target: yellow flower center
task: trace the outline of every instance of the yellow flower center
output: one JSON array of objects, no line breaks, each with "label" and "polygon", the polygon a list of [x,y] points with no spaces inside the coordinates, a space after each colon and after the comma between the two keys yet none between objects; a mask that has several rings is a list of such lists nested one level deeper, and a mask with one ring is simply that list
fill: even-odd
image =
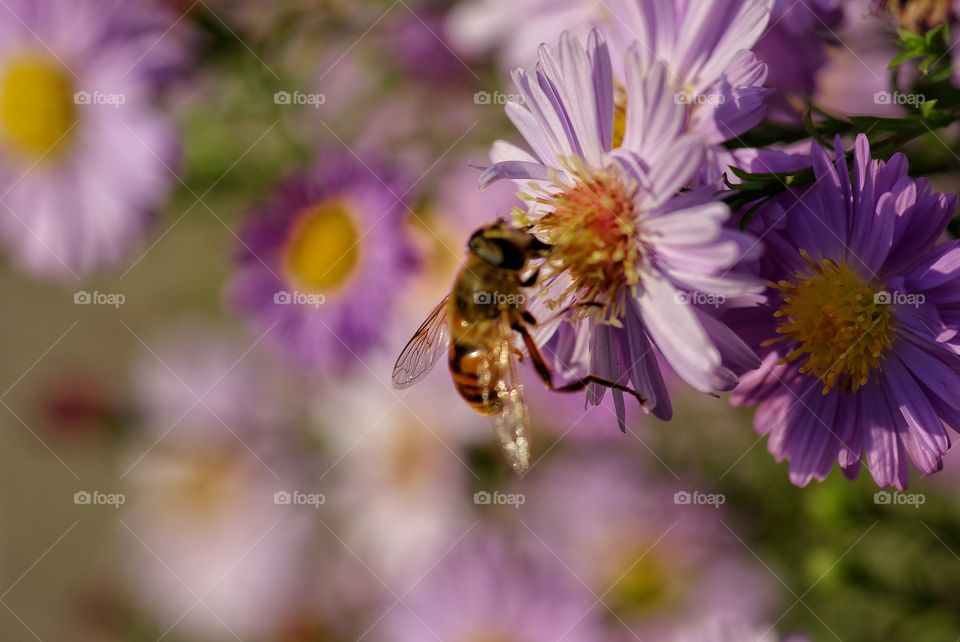
[{"label": "yellow flower center", "polygon": [[867,383],[872,372],[880,368],[884,356],[894,343],[895,323],[889,302],[879,295],[883,290],[879,283],[867,281],[847,263],[837,263],[829,259],[814,260],[807,252],[800,250],[809,267],[795,275],[794,280],[771,284],[782,293],[783,304],[774,316],[780,320],[777,332],[782,336],[765,342],[765,347],[786,339],[798,345],[782,362],[802,360],[800,372],[812,374],[822,380],[824,396],[838,383],[854,391]]},{"label": "yellow flower center", "polygon": [[338,288],[346,282],[358,265],[360,236],[355,223],[352,208],[344,200],[328,200],[320,203],[303,211],[289,238],[285,251],[284,263],[287,276],[300,287],[312,293],[324,293]]},{"label": "yellow flower center", "polygon": [[615,566],[614,577],[615,583],[610,587],[605,600],[614,613],[622,615],[630,614],[639,615],[662,612],[681,601],[681,586],[677,583],[680,578],[676,578],[663,566],[663,561],[651,552],[646,552],[640,560],[635,559],[644,552],[640,551],[631,559],[624,557],[623,563]]},{"label": "yellow flower center", "polygon": [[559,295],[563,299],[575,292],[579,300],[601,304],[609,322],[613,322],[621,313],[623,287],[636,287],[640,281],[640,271],[644,261],[644,252],[635,204],[637,188],[616,172],[577,172],[575,185],[557,194],[546,194],[537,198],[554,209],[534,224],[534,231],[555,248],[551,252],[551,264],[560,271],[566,270],[573,279],[569,290]]},{"label": "yellow flower center", "polygon": [[25,58],[8,65],[0,74],[0,138],[14,153],[29,160],[33,160],[56,151],[61,147],[76,120],[76,110],[73,97],[73,84],[68,72],[59,64],[38,58]]}]

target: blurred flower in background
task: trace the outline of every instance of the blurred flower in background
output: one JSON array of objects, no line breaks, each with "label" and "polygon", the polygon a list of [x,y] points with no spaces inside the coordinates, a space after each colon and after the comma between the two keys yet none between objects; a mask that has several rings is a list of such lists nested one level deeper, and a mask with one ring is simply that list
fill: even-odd
[{"label": "blurred flower in background", "polygon": [[735,614],[747,620],[762,618],[776,597],[768,577],[753,565],[753,561],[736,540],[736,527],[722,509],[724,496],[697,489],[698,496],[713,498],[713,503],[701,504],[693,500],[693,489],[658,480],[650,473],[637,470],[637,465],[604,447],[544,463],[524,485],[523,525],[533,544],[539,544],[602,600],[593,607],[602,617],[611,618],[619,639],[667,639],[691,619]]},{"label": "blurred flower in background", "polygon": [[589,642],[609,640],[600,620],[591,611],[592,601],[589,594],[559,568],[517,551],[495,534],[472,533],[441,559],[435,570],[412,590],[403,607],[395,607],[384,625],[382,639],[397,642],[416,642],[427,639],[460,640],[471,642],[501,641],[536,642],[547,640],[569,640],[573,642]]},{"label": "blurred flower in background", "polygon": [[126,544],[128,578],[142,604],[152,610],[161,631],[177,630],[207,639],[231,636],[261,637],[277,629],[299,603],[314,525],[310,507],[293,503],[293,493],[308,494],[306,484],[310,462],[296,447],[291,414],[281,407],[280,387],[240,342],[231,342],[196,327],[190,332],[167,338],[144,362],[139,371],[143,437],[130,445],[128,466],[123,475],[129,485],[129,502],[120,522]]},{"label": "blurred flower in background", "polygon": [[328,372],[341,372],[357,363],[367,352],[381,344],[384,329],[384,315],[389,315],[416,261],[403,223],[407,212],[402,196],[407,192],[395,173],[374,161],[365,161],[345,153],[322,155],[309,170],[285,183],[271,202],[253,214],[242,233],[237,272],[230,285],[229,298],[239,311],[251,318],[256,328],[294,364]]},{"label": "blurred flower in background", "polygon": [[829,61],[829,53],[833,47],[838,47],[836,31],[841,27],[844,16],[842,5],[855,3],[836,0],[815,0],[799,2],[788,0],[775,0],[769,26],[757,43],[754,52],[766,64],[768,71],[766,85],[777,92],[767,100],[770,107],[770,117],[778,119],[797,120],[807,106],[800,104],[799,108],[792,103],[817,92],[817,73]]},{"label": "blurred flower in background", "polygon": [[0,29],[0,187],[3,195],[0,228],[6,247],[20,267],[35,275],[62,279],[117,264],[142,242],[151,213],[161,206],[174,180],[172,167],[177,159],[177,140],[173,123],[152,104],[161,81],[183,62],[183,36],[177,31],[177,17],[149,3],[106,2],[97,0],[14,0],[4,6]]}]

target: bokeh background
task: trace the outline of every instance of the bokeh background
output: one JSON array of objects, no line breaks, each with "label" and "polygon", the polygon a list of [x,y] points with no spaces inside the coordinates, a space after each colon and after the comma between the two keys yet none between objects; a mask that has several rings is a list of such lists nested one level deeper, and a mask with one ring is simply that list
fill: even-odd
[{"label": "bokeh background", "polygon": [[[509,188],[479,192],[470,162],[483,164],[494,139],[512,136],[502,109],[509,93],[501,47],[455,37],[477,10],[438,0],[178,0],[157,7],[156,22],[138,52],[148,58],[169,46],[182,58],[148,100],[173,125],[178,151],[162,170],[169,188],[154,208],[142,242],[110,266],[49,280],[12,258],[0,267],[0,552],[0,640],[328,641],[357,640],[508,642],[563,640],[948,640],[960,640],[960,521],[956,466],[914,482],[905,495],[879,494],[867,474],[852,482],[837,474],[806,489],[792,487],[743,412],[674,385],[675,421],[666,425],[629,408],[627,434],[618,432],[612,406],[584,410],[582,396],[551,396],[525,371],[534,425],[534,468],[522,480],[514,477],[491,439],[489,426],[460,403],[442,367],[410,392],[390,389],[393,358],[452,281],[468,232],[516,206]],[[378,181],[388,166],[399,207],[395,231],[358,239],[362,253],[395,243],[415,261],[379,277],[390,299],[368,301],[347,323],[376,328],[376,342],[342,336],[341,347],[304,368],[275,344],[276,327],[237,307],[230,294],[249,242],[245,227],[289,179],[319,164],[357,164]],[[817,73],[816,100],[839,113],[895,112],[873,100],[886,86],[894,39],[882,21],[869,17],[865,3],[850,2],[844,19],[823,35],[824,58]],[[925,139],[909,150],[918,167],[937,167],[937,188],[956,189],[954,145]],[[0,23],[18,21],[13,9],[0,1]],[[68,230],[72,211],[60,211]]]}]

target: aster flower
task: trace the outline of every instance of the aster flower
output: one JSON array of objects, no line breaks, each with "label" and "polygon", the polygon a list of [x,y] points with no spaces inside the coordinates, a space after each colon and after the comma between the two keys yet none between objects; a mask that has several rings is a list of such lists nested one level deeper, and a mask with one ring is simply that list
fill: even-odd
[{"label": "aster flower", "polygon": [[571,642],[591,642],[610,639],[597,614],[592,612],[593,599],[562,569],[512,550],[498,537],[490,533],[472,533],[443,558],[404,599],[404,607],[396,606],[385,621],[383,634],[377,638],[397,642],[421,642],[427,639],[482,641],[542,642],[546,640],[563,640]]},{"label": "aster flower", "polygon": [[10,0],[0,10],[0,191],[3,195],[0,210],[0,234],[16,265],[35,276],[61,279],[119,263],[137,247],[145,233],[150,213],[160,205],[174,179],[168,167],[176,162],[177,144],[170,122],[150,105],[159,83],[181,60],[183,43],[176,30],[167,34],[177,19],[155,6],[118,1],[76,0]]},{"label": "aster flower", "polygon": [[769,21],[773,0],[699,0],[695,2],[665,2],[653,0],[610,0],[587,7],[575,0],[544,2],[537,0],[485,0],[465,4],[452,15],[449,28],[453,42],[470,54],[499,45],[506,50],[507,64],[527,66],[532,59],[532,43],[553,42],[564,29],[583,36],[597,27],[609,38],[614,76],[618,89],[615,98],[619,115],[627,111],[623,89],[630,79],[621,64],[630,48],[635,48],[638,69],[645,75],[656,62],[665,65],[669,87],[676,101],[687,109],[683,128],[696,133],[708,144],[708,161],[704,168],[703,181],[716,184],[725,168],[713,154],[721,151],[720,144],[742,134],[761,121],[766,111],[765,101],[771,90],[765,88],[766,66],[750,51],[763,35]]},{"label": "aster flower", "polygon": [[[326,384],[316,399],[315,423],[318,438],[328,446],[336,462],[324,475],[326,482],[340,490],[330,496],[327,508],[343,513],[342,538],[378,576],[394,582],[413,581],[436,561],[436,555],[470,527],[470,502],[463,490],[474,476],[463,455],[468,444],[479,438],[493,437],[483,417],[475,413],[455,395],[450,395],[449,382],[443,378],[430,378],[401,397],[375,373],[389,372],[392,363],[385,360],[372,359],[369,367],[344,380]],[[397,335],[399,346],[406,336]]]},{"label": "aster flower", "polygon": [[775,596],[770,579],[727,529],[736,527],[723,506],[678,502],[678,495],[703,485],[670,486],[651,475],[637,471],[636,461],[609,447],[592,450],[582,449],[534,468],[521,489],[526,501],[517,512],[530,532],[531,545],[555,556],[605,602],[593,608],[609,618],[608,607],[616,617],[616,639],[667,640],[694,621],[723,616],[751,621],[764,616]]},{"label": "aster flower", "polygon": [[121,546],[124,573],[133,596],[158,616],[157,625],[187,639],[267,639],[300,600],[305,558],[310,554],[314,508],[276,503],[275,492],[298,489],[309,493],[303,470],[316,468],[288,438],[293,428],[276,380],[245,346],[194,327],[191,336],[178,334],[160,342],[136,369],[139,396],[151,400],[139,408],[143,438],[132,442],[124,475],[127,499],[117,536]]},{"label": "aster flower", "polygon": [[736,311],[738,325],[764,360],[762,368],[745,376],[732,399],[737,404],[759,406],[753,422],[759,432],[770,435],[769,448],[778,460],[788,459],[791,482],[803,486],[813,479],[824,480],[836,460],[846,475],[854,478],[864,460],[878,486],[906,486],[910,460],[926,475],[938,470],[951,441],[945,428],[960,426],[957,398],[960,382],[957,366],[958,291],[958,243],[937,243],[956,208],[957,196],[934,193],[925,179],[911,180],[904,155],[896,154],[886,162],[871,159],[869,142],[861,134],[856,142],[852,180],[838,139],[835,161],[817,146],[812,150],[817,183],[802,194],[790,196],[800,201],[776,226],[769,225],[765,238],[769,250],[761,269],[769,284],[767,305]]},{"label": "aster flower", "polygon": [[255,212],[241,233],[242,249],[228,295],[234,306],[251,319],[260,332],[268,332],[268,340],[288,359],[308,369],[341,370],[381,344],[384,323],[414,265],[413,251],[404,228],[405,205],[398,195],[404,192],[396,175],[373,161],[359,161],[347,154],[329,154],[321,157],[313,167],[284,184],[270,203]]},{"label": "aster flower", "polygon": [[[627,82],[622,141],[615,140],[614,89],[609,55],[603,37],[594,30],[586,49],[567,32],[561,38],[558,52],[542,46],[535,78],[518,69],[513,76],[524,103],[507,105],[507,113],[532,149],[532,154],[502,141],[493,146],[493,164],[481,177],[482,186],[503,178],[514,179],[530,209],[520,217],[541,239],[553,245],[550,262],[543,268],[544,299],[553,310],[573,309],[569,322],[541,329],[540,340],[549,342],[565,374],[580,370],[623,383],[631,382],[657,416],[666,419],[673,414],[654,350],[654,346],[687,383],[706,393],[732,389],[737,379],[732,369],[757,365],[753,355],[734,334],[698,305],[763,289],[755,280],[731,270],[757,247],[747,236],[724,228],[730,210],[708,190],[677,191],[695,180],[706,154],[697,135],[685,133],[686,108],[676,100],[665,64],[645,62],[638,46],[631,49],[625,64]],[[590,403],[599,404],[605,390],[594,388],[587,393]],[[623,422],[623,395],[614,390],[619,419]]]}]

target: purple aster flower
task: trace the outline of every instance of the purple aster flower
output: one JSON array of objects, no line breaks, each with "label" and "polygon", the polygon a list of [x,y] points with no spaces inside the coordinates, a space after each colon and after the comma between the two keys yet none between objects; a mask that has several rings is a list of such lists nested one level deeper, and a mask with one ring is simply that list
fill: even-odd
[{"label": "purple aster flower", "polygon": [[[693,488],[706,489],[700,482],[671,487],[651,475],[639,472],[635,461],[610,447],[581,450],[533,469],[523,486],[525,502],[518,511],[530,534],[531,546],[546,549],[605,602],[594,607],[602,615],[615,614],[616,639],[668,640],[692,621],[725,616],[753,621],[763,619],[776,596],[772,579],[730,532],[739,530],[718,500],[712,504],[689,501]],[[700,490],[704,498],[712,495]]]},{"label": "purple aster flower", "polygon": [[49,278],[79,276],[100,267],[114,265],[130,254],[144,236],[150,212],[160,205],[174,179],[169,167],[176,162],[177,144],[170,122],[150,105],[160,81],[181,61],[182,42],[175,31],[168,33],[177,19],[155,6],[113,0],[11,0],[0,7],[0,189],[0,234],[16,265],[34,275]]},{"label": "purple aster flower", "polygon": [[769,448],[778,460],[788,459],[791,481],[800,486],[825,478],[836,460],[847,476],[855,477],[864,460],[878,486],[906,486],[910,460],[926,475],[937,471],[951,442],[945,427],[960,427],[957,329],[960,325],[960,246],[955,242],[937,243],[956,208],[957,196],[932,192],[929,181],[909,178],[906,158],[898,153],[886,162],[872,160],[868,140],[862,135],[857,138],[852,179],[839,140],[834,161],[817,145],[812,151],[817,184],[796,196],[786,215],[771,217],[764,238],[769,250],[760,270],[770,285],[765,306],[734,311],[740,328],[763,358],[763,368],[745,376],[733,397],[736,404],[759,405],[753,422],[760,433],[769,434]]},{"label": "purple aster flower", "polygon": [[388,315],[416,261],[404,225],[406,206],[400,195],[404,192],[396,174],[375,162],[361,161],[348,154],[330,154],[322,156],[313,167],[285,183],[271,201],[254,214],[241,234],[242,245],[237,270],[229,288],[229,297],[237,309],[250,318],[277,348],[291,360],[307,368],[342,369],[382,343],[383,319]]},{"label": "purple aster flower", "polygon": [[819,71],[828,61],[828,41],[836,38],[834,31],[840,28],[844,15],[841,0],[776,0],[770,22],[771,27],[758,42],[754,50],[758,57],[766,63],[768,69],[767,86],[778,91],[769,100],[772,115],[795,121],[798,117],[797,110],[789,103],[792,97],[808,98],[813,95],[817,87],[816,77]]},{"label": "purple aster flower", "polygon": [[721,150],[720,144],[741,135],[763,119],[770,90],[765,88],[766,66],[750,51],[763,35],[769,21],[773,0],[712,0],[682,1],[642,0],[611,0],[586,7],[577,0],[480,0],[454,12],[450,25],[451,38],[470,54],[498,44],[506,49],[509,64],[528,65],[532,43],[554,42],[563,29],[585,36],[592,28],[599,28],[609,37],[614,77],[618,84],[616,99],[618,114],[625,114],[623,86],[630,80],[621,64],[628,51],[634,47],[639,68],[644,75],[658,61],[666,66],[669,89],[675,93],[675,100],[686,107],[685,129],[697,133],[708,145],[708,162],[702,179],[710,183],[716,182],[725,168],[712,154]]},{"label": "purple aster flower", "polygon": [[[220,329],[191,325],[160,341],[149,341],[152,346],[135,371],[140,427],[125,456],[123,478],[129,500],[123,507],[123,528],[116,524],[122,558],[118,565],[134,598],[158,617],[158,623],[178,638],[210,640],[236,636],[248,639],[268,639],[301,598],[309,572],[303,561],[314,552],[315,509],[276,503],[275,492],[310,488],[308,471],[316,470],[317,462],[292,438],[296,424],[282,379],[264,366],[246,342],[228,340]],[[203,605],[195,604],[195,596],[204,594]]]},{"label": "purple aster flower", "polygon": [[395,642],[419,642],[430,639],[472,642],[500,641],[535,642],[560,639],[570,642],[591,642],[610,639],[593,607],[594,598],[560,567],[545,564],[540,558],[509,549],[503,541],[491,533],[469,535],[418,583],[409,595],[404,598],[404,606],[396,606],[385,621],[385,630],[379,638]]},{"label": "purple aster flower", "polygon": [[[709,190],[678,191],[695,180],[706,154],[698,135],[685,132],[687,108],[676,100],[666,65],[647,62],[636,45],[627,55],[622,141],[615,131],[614,86],[607,47],[600,33],[593,31],[586,49],[567,32],[560,38],[559,53],[543,45],[534,77],[519,69],[513,76],[524,103],[507,104],[507,113],[530,146],[532,154],[500,140],[492,151],[493,164],[482,176],[481,185],[505,178],[515,180],[530,210],[517,216],[555,249],[542,271],[546,306],[538,321],[569,309],[568,323],[556,322],[542,329],[540,339],[550,343],[564,374],[582,370],[622,383],[631,382],[657,416],[667,420],[673,413],[654,349],[693,387],[707,393],[732,389],[738,379],[732,370],[758,365],[754,355],[735,335],[708,312],[724,300],[763,289],[753,278],[731,271],[757,247],[749,237],[724,227],[730,212]],[[606,391],[593,387],[588,393],[589,403],[598,404]],[[619,420],[623,421],[623,395],[614,390]]]}]

